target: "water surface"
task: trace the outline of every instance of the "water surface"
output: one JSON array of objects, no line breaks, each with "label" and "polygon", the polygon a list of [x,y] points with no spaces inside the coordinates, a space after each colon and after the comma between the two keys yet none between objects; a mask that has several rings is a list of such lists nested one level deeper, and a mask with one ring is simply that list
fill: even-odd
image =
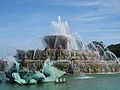
[{"label": "water surface", "polygon": [[96,74],[92,74],[90,75],[86,75],[87,78],[84,78],[84,76],[76,75],[67,75],[65,76],[67,81],[66,82],[66,83],[57,84],[53,83],[46,83],[33,85],[29,85],[25,86],[26,85],[21,85],[9,83],[4,82],[4,80],[1,84],[0,82],[0,90],[28,90],[26,89],[33,90],[119,90],[120,88],[120,74],[98,74],[100,75]]}]

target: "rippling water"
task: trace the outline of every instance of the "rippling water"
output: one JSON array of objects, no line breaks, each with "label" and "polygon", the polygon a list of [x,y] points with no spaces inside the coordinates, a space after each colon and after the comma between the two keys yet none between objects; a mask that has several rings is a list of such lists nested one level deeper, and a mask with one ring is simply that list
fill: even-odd
[{"label": "rippling water", "polygon": [[120,74],[98,74],[100,75],[96,74],[92,74],[90,75],[83,76],[77,75],[67,75],[65,76],[67,81],[64,83],[59,84],[51,83],[46,83],[34,85],[24,86],[26,85],[20,86],[22,85],[8,83],[4,82],[0,83],[0,90],[28,90],[26,89],[33,90],[120,90]]}]

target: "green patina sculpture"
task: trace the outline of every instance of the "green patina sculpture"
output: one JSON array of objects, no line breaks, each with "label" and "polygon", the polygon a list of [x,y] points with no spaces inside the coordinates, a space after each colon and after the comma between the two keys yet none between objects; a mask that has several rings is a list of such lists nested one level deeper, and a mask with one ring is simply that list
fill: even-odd
[{"label": "green patina sculpture", "polygon": [[61,77],[64,73],[65,75],[65,72],[57,69],[57,68],[53,66],[53,61],[50,61],[50,59],[47,59],[44,64],[42,72],[38,71],[21,71],[20,73],[19,67],[19,63],[15,62],[14,61],[14,65],[5,73],[7,78],[9,78],[10,81],[17,82],[19,84],[32,84],[46,82],[52,82],[56,80],[54,79]]}]

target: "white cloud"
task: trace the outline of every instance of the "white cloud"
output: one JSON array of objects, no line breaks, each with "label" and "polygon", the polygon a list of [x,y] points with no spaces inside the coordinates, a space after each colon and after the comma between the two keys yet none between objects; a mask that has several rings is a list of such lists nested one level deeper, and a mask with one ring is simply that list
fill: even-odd
[{"label": "white cloud", "polygon": [[[100,9],[98,10],[109,11],[115,12],[117,9],[117,11],[120,10],[119,7],[120,9],[120,0],[51,0],[51,3],[54,5],[61,5],[74,7],[78,7],[85,6],[85,7],[94,6],[94,7]],[[112,11],[113,10],[115,11]]]},{"label": "white cloud", "polygon": [[74,20],[78,20],[84,23],[85,22],[96,22],[97,20],[101,20],[105,18],[103,16],[99,16],[89,17],[79,17],[81,16],[78,17]]},{"label": "white cloud", "polygon": [[83,7],[81,6],[85,7],[96,6],[100,3],[98,1],[94,1],[93,3],[93,1],[89,1],[79,0],[52,0],[52,4],[55,5],[62,5],[76,7]]},{"label": "white cloud", "polygon": [[[120,11],[119,7],[120,9],[120,0],[99,0],[100,4],[99,9],[101,12],[108,13],[113,13],[117,12],[117,14],[119,10]],[[120,12],[119,11],[119,13],[120,13]]]}]

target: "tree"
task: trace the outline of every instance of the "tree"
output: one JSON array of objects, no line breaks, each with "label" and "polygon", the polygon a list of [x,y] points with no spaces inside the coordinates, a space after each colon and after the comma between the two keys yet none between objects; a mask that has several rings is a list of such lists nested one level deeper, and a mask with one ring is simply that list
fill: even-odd
[{"label": "tree", "polygon": [[117,57],[120,57],[120,43],[118,44],[114,44],[116,45],[112,44],[108,46],[107,46],[110,51],[114,53]]},{"label": "tree", "polygon": [[105,46],[102,41],[93,41],[94,45],[99,45],[104,49]]}]

